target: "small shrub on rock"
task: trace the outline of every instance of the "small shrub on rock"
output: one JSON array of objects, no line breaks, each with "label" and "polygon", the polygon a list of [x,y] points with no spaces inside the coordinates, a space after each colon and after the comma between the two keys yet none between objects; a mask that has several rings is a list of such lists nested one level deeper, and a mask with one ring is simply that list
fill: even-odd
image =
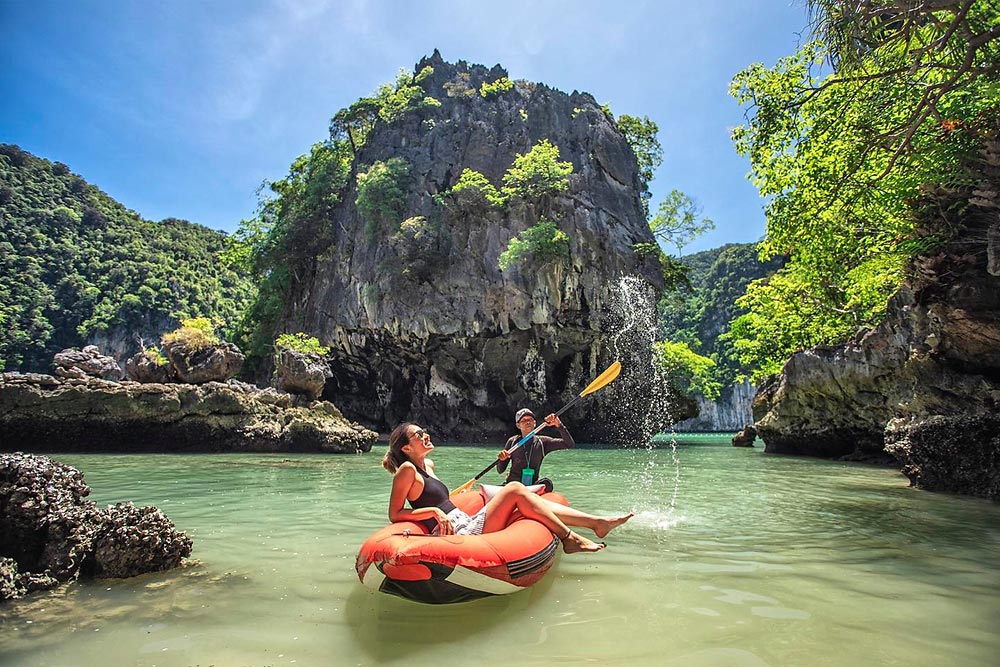
[{"label": "small shrub on rock", "polygon": [[309,336],[305,333],[300,332],[292,334],[280,334],[275,341],[275,348],[279,350],[285,349],[290,350],[304,354],[313,354],[323,356],[329,353],[330,347],[322,345],[316,337]]},{"label": "small shrub on rock", "polygon": [[193,351],[205,349],[218,344],[220,341],[215,331],[215,324],[208,318],[200,317],[181,320],[181,327],[164,335],[161,340],[163,346],[169,346],[173,344],[180,344]]},{"label": "small shrub on rock", "polygon": [[544,220],[522,232],[510,241],[507,248],[499,257],[498,265],[501,271],[505,271],[529,258],[537,265],[543,265],[554,261],[567,260],[569,256],[570,240],[568,235],[561,231],[554,222]]}]

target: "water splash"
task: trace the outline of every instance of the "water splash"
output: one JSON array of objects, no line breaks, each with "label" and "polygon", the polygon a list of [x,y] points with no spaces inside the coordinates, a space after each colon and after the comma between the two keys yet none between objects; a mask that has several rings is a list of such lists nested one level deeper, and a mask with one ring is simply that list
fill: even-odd
[{"label": "water splash", "polygon": [[[623,372],[616,384],[613,400],[617,411],[624,417],[614,428],[620,437],[616,440],[625,445],[636,443],[645,450],[638,487],[646,502],[661,507],[666,504],[665,510],[658,511],[646,509],[636,514],[641,523],[660,529],[669,529],[684,519],[674,515],[681,479],[676,438],[669,437],[670,462],[666,470],[661,470],[654,450],[665,443],[657,435],[669,430],[672,423],[672,392],[667,374],[654,358],[653,343],[657,340],[658,322],[656,291],[644,280],[635,276],[623,276],[616,283],[605,328],[609,332],[608,345],[612,357],[622,362]],[[662,498],[664,490],[669,493],[669,500]]]},{"label": "water splash", "polygon": [[617,425],[621,444],[637,441],[640,445],[652,450],[654,437],[668,428],[671,423],[671,391],[666,372],[654,361],[653,346],[658,332],[656,292],[645,280],[634,276],[622,276],[615,285],[608,316],[604,324],[605,331],[609,332],[608,347],[612,357],[622,362],[622,374],[614,386],[614,401],[616,410],[623,418]]}]

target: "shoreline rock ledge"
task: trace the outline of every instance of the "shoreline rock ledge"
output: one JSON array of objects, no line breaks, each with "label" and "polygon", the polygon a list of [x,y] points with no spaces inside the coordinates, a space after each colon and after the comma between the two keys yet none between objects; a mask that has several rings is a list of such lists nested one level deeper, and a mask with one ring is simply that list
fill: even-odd
[{"label": "shoreline rock ledge", "polygon": [[62,378],[32,373],[3,373],[0,377],[0,451],[63,452],[293,452],[356,453],[369,452],[378,434],[344,418],[336,406],[326,401],[308,401],[271,388],[263,389],[236,380],[198,384],[164,384],[106,380],[94,377]]},{"label": "shoreline rock ledge", "polygon": [[46,590],[82,577],[123,578],[175,568],[192,553],[192,540],[154,506],[136,508],[132,503],[121,503],[101,509],[93,502],[85,499],[91,492],[79,470],[56,462],[46,457],[18,452],[0,455],[0,602],[19,598],[36,591]]}]

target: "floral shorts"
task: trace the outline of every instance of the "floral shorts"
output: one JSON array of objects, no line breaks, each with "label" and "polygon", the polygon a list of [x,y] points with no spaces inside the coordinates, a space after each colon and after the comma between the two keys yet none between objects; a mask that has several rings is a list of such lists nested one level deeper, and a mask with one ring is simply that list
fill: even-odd
[{"label": "floral shorts", "polygon": [[[451,511],[447,514],[456,535],[477,535],[482,534],[485,522],[486,508],[484,507],[474,515],[470,516],[460,509],[456,508]],[[432,534],[436,535],[440,535],[440,525],[434,529]]]}]

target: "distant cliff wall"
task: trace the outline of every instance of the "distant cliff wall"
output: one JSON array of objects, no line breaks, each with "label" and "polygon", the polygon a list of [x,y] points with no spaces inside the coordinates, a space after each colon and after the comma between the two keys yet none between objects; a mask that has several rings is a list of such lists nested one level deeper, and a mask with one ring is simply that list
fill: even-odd
[{"label": "distant cliff wall", "polygon": [[680,432],[723,431],[738,431],[748,424],[753,423],[751,406],[756,392],[755,386],[747,380],[739,383],[725,387],[717,401],[709,401],[700,396],[696,397],[699,413],[696,417],[673,424],[673,430]]}]

